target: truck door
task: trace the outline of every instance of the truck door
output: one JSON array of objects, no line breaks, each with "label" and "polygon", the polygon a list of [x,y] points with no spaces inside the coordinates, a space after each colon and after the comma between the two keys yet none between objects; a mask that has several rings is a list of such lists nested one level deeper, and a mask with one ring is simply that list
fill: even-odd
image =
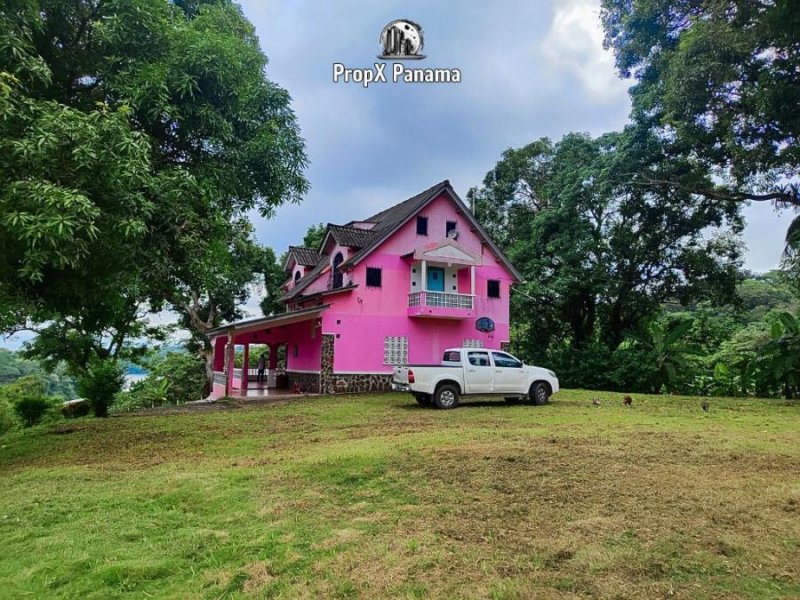
[{"label": "truck door", "polygon": [[467,360],[464,366],[465,389],[467,394],[491,393],[494,385],[494,370],[490,362],[489,353],[485,351],[471,350],[466,352],[467,356]]},{"label": "truck door", "polygon": [[522,394],[527,392],[526,387],[526,375],[523,367],[523,363],[510,355],[503,352],[491,352],[494,365],[494,387],[496,392],[501,393],[509,393]]}]

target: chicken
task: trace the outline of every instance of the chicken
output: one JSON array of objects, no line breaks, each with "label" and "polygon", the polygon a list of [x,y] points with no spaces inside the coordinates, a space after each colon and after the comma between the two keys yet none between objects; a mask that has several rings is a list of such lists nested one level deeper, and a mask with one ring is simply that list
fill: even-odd
[{"label": "chicken", "polygon": [[707,401],[703,401],[701,405],[702,409],[704,412],[708,412],[710,407],[709,402]]},{"label": "chicken", "polygon": [[623,402],[624,406],[628,406],[628,407],[632,406],[633,400],[631,396],[630,395],[626,395],[625,397],[624,395]]},{"label": "chicken", "polygon": [[600,406],[601,404],[600,400],[596,398],[592,398],[592,404],[595,406]]}]

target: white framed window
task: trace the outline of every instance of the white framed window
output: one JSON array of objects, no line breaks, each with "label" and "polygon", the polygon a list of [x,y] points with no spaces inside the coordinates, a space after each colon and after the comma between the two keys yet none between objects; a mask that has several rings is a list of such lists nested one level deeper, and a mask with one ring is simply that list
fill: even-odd
[{"label": "white framed window", "polygon": [[484,348],[484,341],[477,339],[464,339],[462,347],[467,348]]},{"label": "white framed window", "polygon": [[384,338],[384,364],[393,365],[401,365],[408,363],[408,338],[403,336],[388,336]]}]

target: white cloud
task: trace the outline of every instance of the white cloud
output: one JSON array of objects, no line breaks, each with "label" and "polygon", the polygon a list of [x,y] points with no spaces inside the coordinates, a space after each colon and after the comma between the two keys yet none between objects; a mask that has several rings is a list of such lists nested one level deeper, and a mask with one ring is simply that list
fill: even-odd
[{"label": "white cloud", "polygon": [[619,79],[615,70],[613,51],[603,49],[603,31],[599,16],[599,0],[568,0],[558,3],[555,7],[550,27],[542,43],[542,50],[551,68],[560,68],[571,74],[597,104],[609,104],[618,102],[625,97],[629,83]]}]

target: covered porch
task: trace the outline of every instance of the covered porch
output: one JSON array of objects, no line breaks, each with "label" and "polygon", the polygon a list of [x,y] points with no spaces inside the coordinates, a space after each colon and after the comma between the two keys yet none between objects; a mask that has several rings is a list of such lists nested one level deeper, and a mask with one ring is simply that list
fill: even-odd
[{"label": "covered porch", "polygon": [[[321,316],[328,305],[314,307],[273,316],[237,322],[211,330],[208,334],[214,349],[212,399],[227,396],[250,398],[272,397],[297,393],[317,392],[321,358]],[[258,367],[263,356],[263,374]]]}]

